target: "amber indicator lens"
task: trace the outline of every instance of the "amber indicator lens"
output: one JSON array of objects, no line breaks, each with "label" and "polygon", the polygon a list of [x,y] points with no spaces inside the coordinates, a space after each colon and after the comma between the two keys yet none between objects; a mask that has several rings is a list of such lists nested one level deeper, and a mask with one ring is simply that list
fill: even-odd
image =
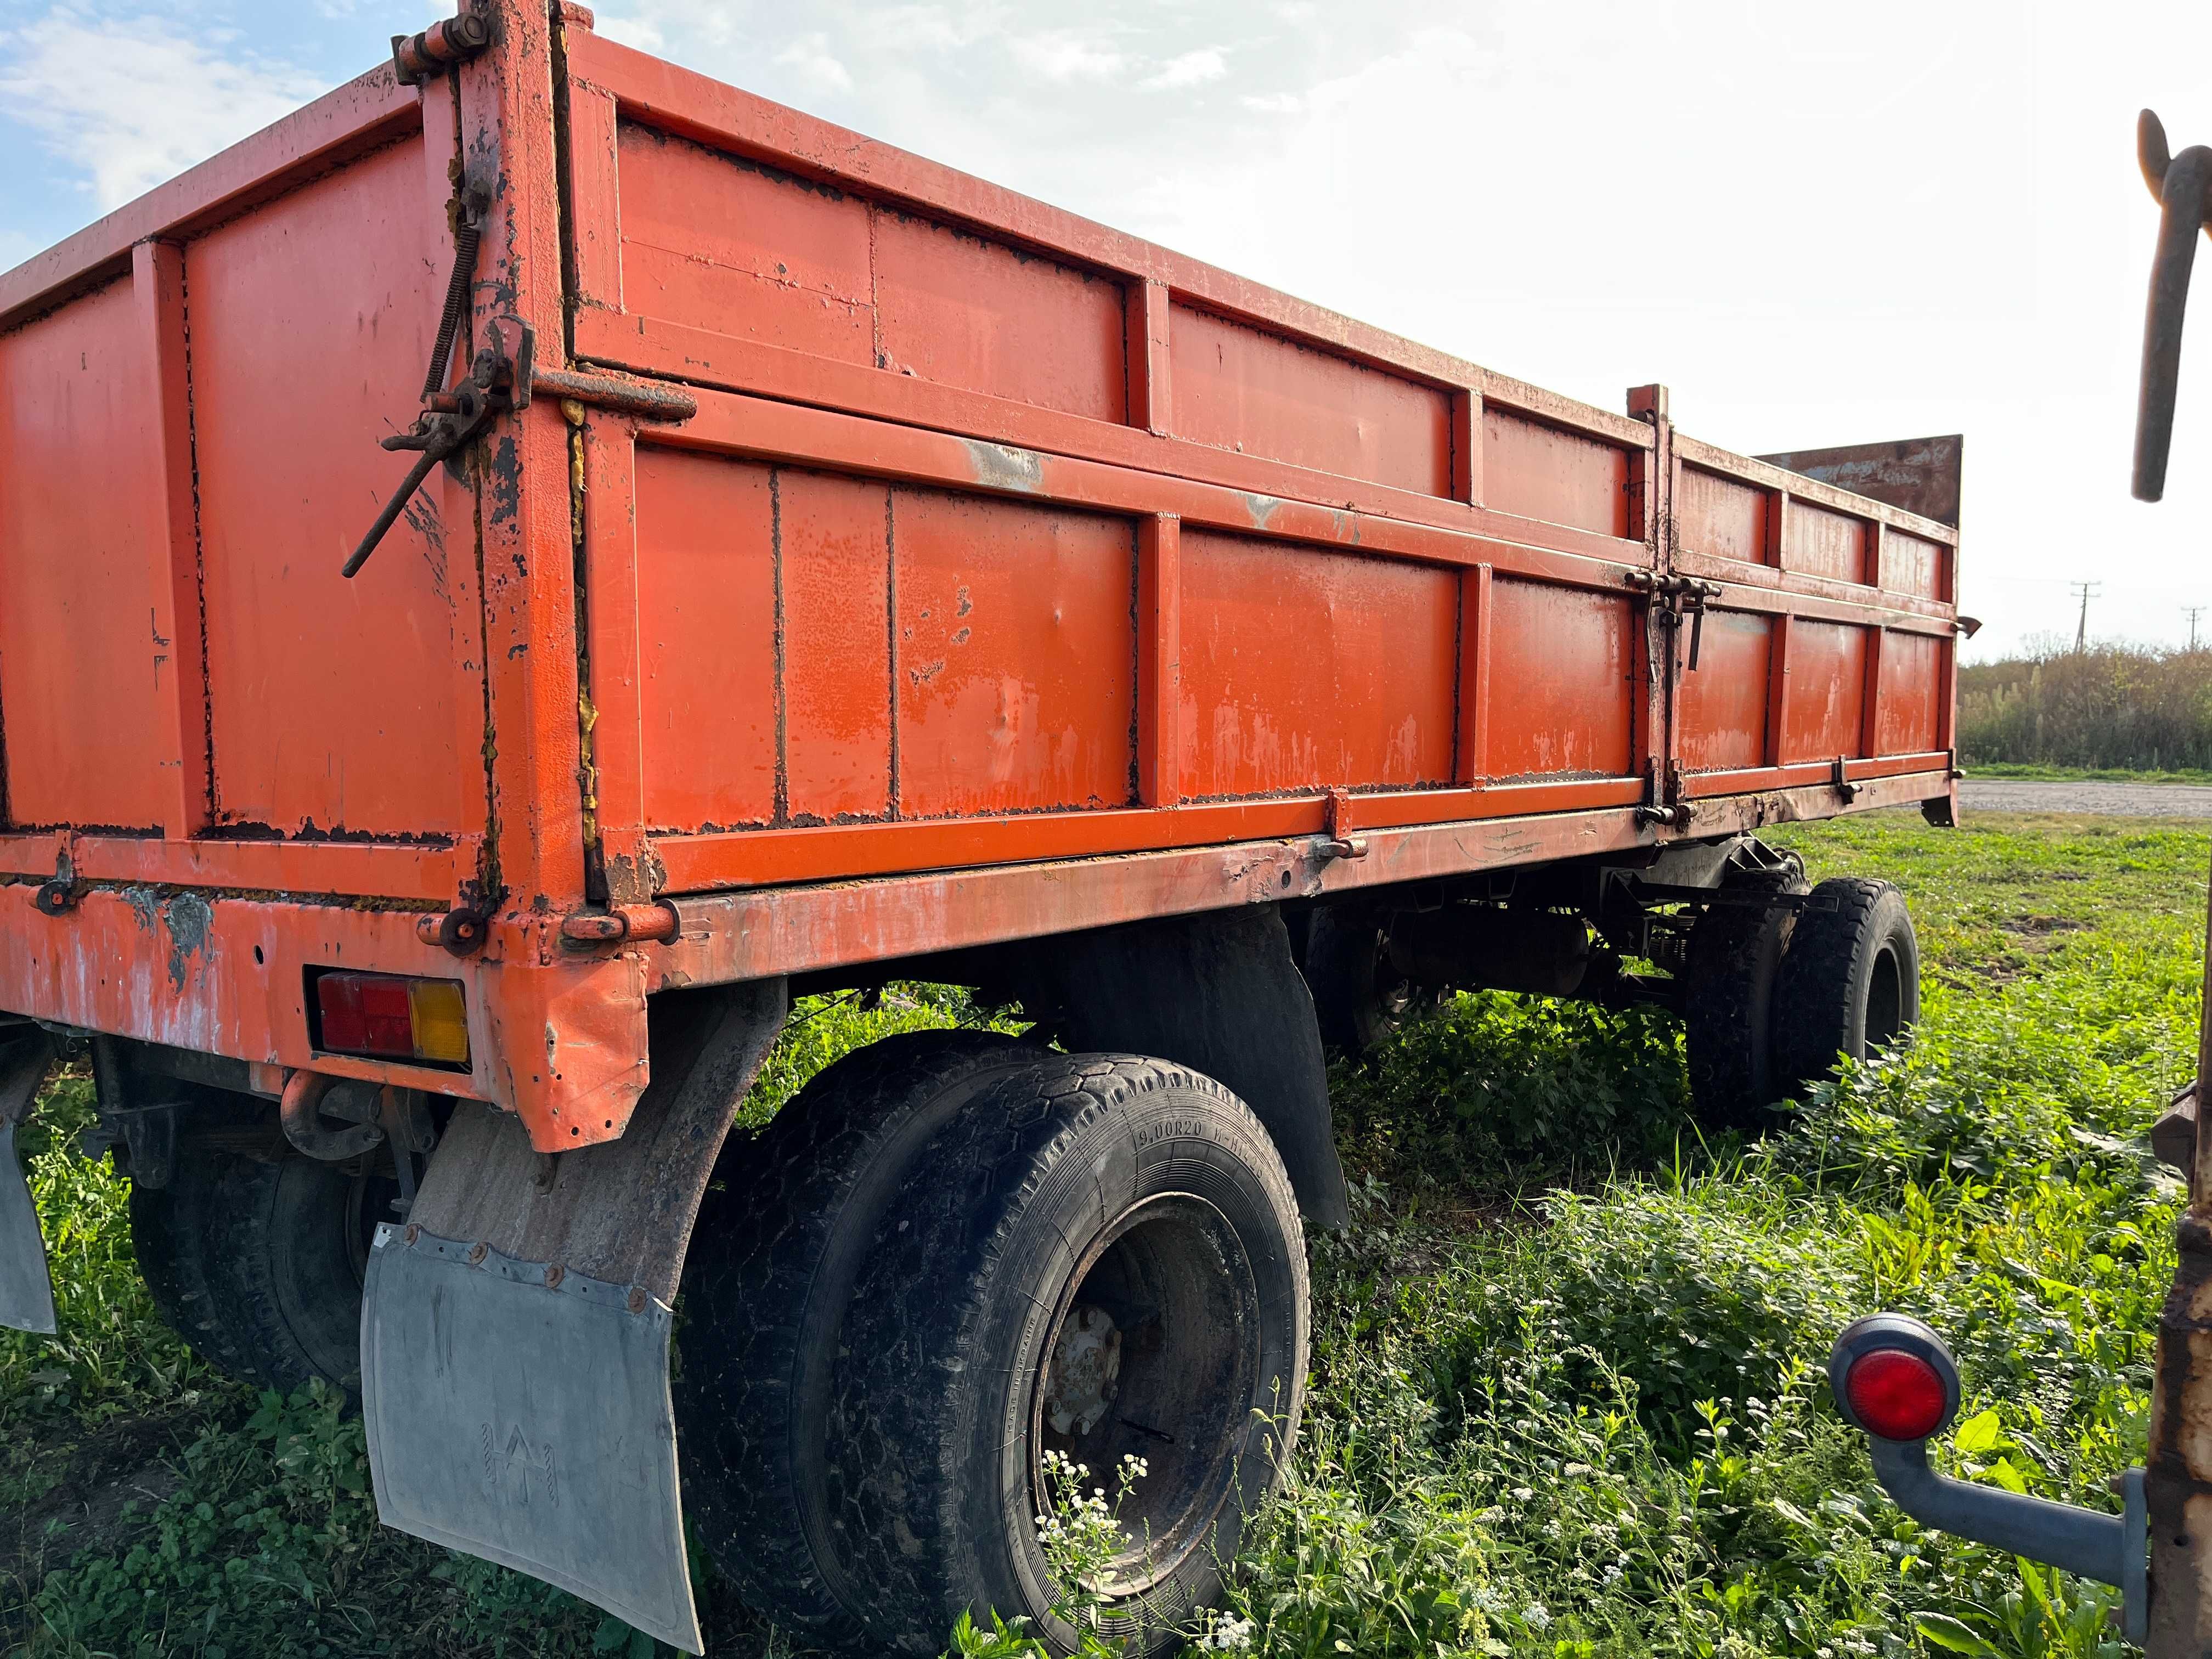
[{"label": "amber indicator lens", "polygon": [[1868,1431],[1881,1438],[1902,1442],[1925,1439],[1942,1422],[1948,1406],[1944,1381],[1933,1364],[1917,1354],[1894,1349],[1875,1349],[1853,1360],[1845,1380],[1845,1393],[1850,1408]]},{"label": "amber indicator lens", "polygon": [[334,973],[322,975],[315,982],[319,1025],[319,1047],[327,1052],[410,1060],[443,1066],[466,1066],[470,1057],[463,987],[459,981],[370,974]]}]

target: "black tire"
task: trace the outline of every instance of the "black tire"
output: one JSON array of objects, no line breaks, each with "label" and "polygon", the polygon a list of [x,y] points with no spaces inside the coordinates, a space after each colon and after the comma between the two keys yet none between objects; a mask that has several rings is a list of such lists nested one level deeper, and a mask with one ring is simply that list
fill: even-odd
[{"label": "black tire", "polygon": [[248,1363],[230,1323],[217,1312],[210,1277],[210,1206],[216,1202],[222,1176],[208,1152],[179,1146],[169,1184],[158,1189],[132,1184],[127,1203],[137,1264],[162,1322],[208,1364],[233,1378],[244,1378]]},{"label": "black tire", "polygon": [[1797,921],[1783,962],[1778,994],[1777,1048],[1782,1085],[1785,1091],[1798,1090],[1830,1073],[1840,1054],[1857,1061],[1899,1040],[1920,1017],[1919,962],[1916,936],[1904,896],[1892,883],[1865,878],[1832,878],[1819,883]]},{"label": "black tire", "polygon": [[187,1144],[179,1150],[171,1183],[160,1192],[133,1188],[131,1203],[133,1238],[143,1274],[166,1322],[208,1362],[240,1381],[289,1393],[319,1378],[359,1405],[359,1339],[362,1289],[370,1237],[398,1188],[393,1180],[295,1156],[267,1160]]},{"label": "black tire", "polygon": [[[1699,1121],[1717,1128],[1753,1128],[1764,1120],[1765,1109],[1790,1090],[1786,1073],[1777,1061],[1774,1019],[1778,980],[1795,918],[1790,909],[1753,903],[1718,902],[1711,905],[1692,931],[1686,969],[1683,1009],[1688,1072],[1694,1112]],[[1726,897],[1754,900],[1766,894],[1805,892],[1806,883],[1784,870],[1733,871],[1721,890]]]},{"label": "black tire", "polygon": [[1320,908],[1312,915],[1300,968],[1311,994],[1324,1048],[1354,1059],[1367,1054],[1437,1000],[1435,991],[1417,985],[1395,970],[1387,957],[1387,934],[1370,912],[1355,905]]},{"label": "black tire", "polygon": [[683,1325],[674,1395],[690,1515],[723,1572],[760,1612],[821,1642],[849,1644],[861,1631],[833,1593],[835,1543],[824,1496],[824,1460],[836,1357],[848,1303],[879,1221],[916,1157],[981,1087],[1035,1060],[1037,1047],[992,1032],[933,1030],[893,1036],[847,1055],[816,1076],[757,1139],[732,1138],[702,1203],[683,1281]]},{"label": "black tire", "polygon": [[[1164,1061],[1125,1056],[1052,1054],[980,1094],[915,1168],[855,1290],[839,1371],[841,1412],[833,1425],[831,1499],[855,1577],[852,1604],[876,1643],[914,1656],[935,1655],[961,1612],[1022,1618],[1054,1655],[1074,1651],[1079,1635],[1061,1616],[1036,1531],[1042,1453],[1050,1449],[1090,1468],[1090,1482],[1112,1490],[1125,1452],[1152,1463],[1120,1518],[1133,1545],[1097,1613],[1094,1633],[1114,1652],[1157,1656],[1179,1645],[1178,1629],[1214,1596],[1248,1513],[1268,1489],[1297,1431],[1308,1336],[1308,1277],[1297,1200],[1275,1148],[1253,1115],[1220,1084]],[[1119,1383],[1078,1395],[1057,1354],[1063,1334],[1083,1328],[1118,1346]]]}]

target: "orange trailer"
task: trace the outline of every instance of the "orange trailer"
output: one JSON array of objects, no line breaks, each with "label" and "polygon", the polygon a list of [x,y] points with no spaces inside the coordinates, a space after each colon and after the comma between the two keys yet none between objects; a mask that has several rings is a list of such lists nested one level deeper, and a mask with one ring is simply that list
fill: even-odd
[{"label": "orange trailer", "polygon": [[[679,1645],[699,1646],[682,1552],[667,1352],[676,1290],[726,1312],[722,1352],[685,1360],[702,1524],[768,1607],[807,1628],[920,1648],[941,1614],[988,1600],[1066,1639],[1024,1536],[1050,1449],[1111,1464],[1131,1400],[1188,1424],[1114,1606],[1131,1632],[1164,1630],[1207,1592],[1209,1561],[1267,1478],[1243,1408],[1271,1399],[1278,1437],[1293,1433],[1304,1328],[1302,1226],[1342,1220],[1321,1044],[1359,1045],[1427,990],[1466,983],[1677,1006],[1706,1106],[1738,1115],[1909,1023],[1917,1002],[1909,921],[1881,883],[1807,884],[1753,834],[1762,824],[1913,803],[1947,823],[1954,804],[1957,441],[1751,460],[1679,434],[1658,386],[1608,413],[1432,351],[609,42],[578,6],[477,0],[374,70],[0,278],[0,1135],[9,1139],[56,1050],[89,1049],[156,1296],[218,1364],[279,1385],[319,1373],[362,1390],[386,1519],[565,1584]],[[927,1043],[824,1079],[770,1136],[721,1151],[730,1113],[798,989],[940,979],[1020,1004],[1060,1046]],[[896,1561],[824,1507],[842,1490],[832,1395],[907,1425],[894,1458],[946,1542]],[[1058,1237],[1020,1291],[1042,1323],[1004,1323],[981,1245],[916,1221],[982,1121],[1025,1171],[975,1200],[1008,1238]],[[0,1313],[52,1328],[35,1224],[10,1163],[0,1173]],[[1132,1185],[1072,1233],[1019,1196],[1100,1135]],[[960,1368],[896,1313],[961,1309],[940,1342],[1008,1341],[1002,1399],[911,1390]],[[824,1382],[863,1325],[890,1371]],[[972,1486],[1011,1517],[1000,1536],[950,1496]],[[988,1419],[991,1465],[952,1426]],[[931,1251],[878,1247],[911,1220]]]}]

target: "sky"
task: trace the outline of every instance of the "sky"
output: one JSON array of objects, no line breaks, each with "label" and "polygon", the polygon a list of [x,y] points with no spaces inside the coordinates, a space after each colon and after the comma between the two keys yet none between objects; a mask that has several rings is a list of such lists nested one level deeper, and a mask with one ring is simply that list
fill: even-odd
[{"label": "sky", "polygon": [[[2176,644],[2189,637],[2185,607],[2212,605],[2212,296],[2190,336],[2167,501],[2146,507],[2127,493],[2143,296],[2158,216],[2133,161],[2136,112],[2155,107],[2178,148],[2212,141],[2212,5],[1883,0],[1534,4],[1526,0],[1095,0],[1083,7],[1011,0],[606,0],[598,26],[607,35],[1515,376],[1616,410],[1627,386],[1666,382],[1682,430],[1745,453],[1946,433],[1966,434],[1961,605],[1986,624],[1968,651],[1982,659],[2075,631],[2074,581],[2101,583],[2087,617],[2091,636]],[[387,55],[389,38],[453,9],[411,0],[0,0],[0,266],[11,264]]]}]

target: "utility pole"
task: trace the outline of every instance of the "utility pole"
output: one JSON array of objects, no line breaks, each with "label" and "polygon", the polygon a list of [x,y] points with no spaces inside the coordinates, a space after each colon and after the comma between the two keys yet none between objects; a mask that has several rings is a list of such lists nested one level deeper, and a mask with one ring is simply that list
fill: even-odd
[{"label": "utility pole", "polygon": [[2190,637],[2189,650],[2193,653],[2198,647],[2198,618],[2210,607],[2198,606],[2195,607],[2183,607],[2190,623]]},{"label": "utility pole", "polygon": [[2086,650],[2086,626],[2088,601],[2100,592],[2102,583],[2092,582],[2081,582],[2069,585],[2081,601],[2080,619],[2078,623],[2075,649],[2078,653]]}]

